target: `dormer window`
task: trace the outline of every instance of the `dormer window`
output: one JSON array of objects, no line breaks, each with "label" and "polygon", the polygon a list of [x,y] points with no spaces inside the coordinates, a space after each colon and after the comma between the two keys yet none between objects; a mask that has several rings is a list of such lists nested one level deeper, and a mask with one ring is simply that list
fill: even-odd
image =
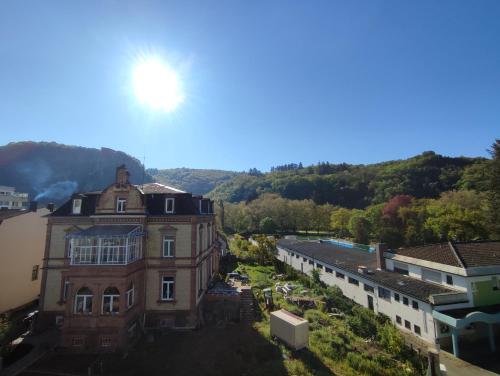
[{"label": "dormer window", "polygon": [[72,214],[81,214],[82,199],[74,199],[73,201]]},{"label": "dormer window", "polygon": [[125,213],[126,209],[126,199],[124,198],[117,198],[116,208],[116,212],[119,213]]},{"label": "dormer window", "polygon": [[175,199],[173,198],[166,198],[165,203],[165,213],[174,213],[175,205]]}]

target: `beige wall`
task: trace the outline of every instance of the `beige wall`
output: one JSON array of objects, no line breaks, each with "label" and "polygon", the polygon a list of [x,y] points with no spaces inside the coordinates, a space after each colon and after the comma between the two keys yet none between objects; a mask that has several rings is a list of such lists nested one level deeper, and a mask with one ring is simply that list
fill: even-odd
[{"label": "beige wall", "polygon": [[[40,286],[42,275],[42,268],[45,247],[46,229],[47,219],[42,217],[50,212],[46,209],[41,209],[36,212],[30,212],[3,221],[0,226],[0,313],[24,305],[37,298],[40,292]],[[32,270],[35,265],[39,265],[38,279],[32,282]]]},{"label": "beige wall", "polygon": [[162,243],[164,234],[172,234],[175,238],[175,257],[191,257],[191,231],[192,227],[191,224],[178,224],[174,223],[166,225],[164,222],[156,225],[148,225],[147,228],[148,235],[147,242],[147,250],[146,257],[161,257],[162,253]]},{"label": "beige wall", "polygon": [[[178,269],[174,271],[157,269],[150,269],[147,273],[147,289],[146,310],[166,310],[170,311],[181,310],[190,310],[191,285],[191,269]],[[175,292],[174,302],[159,302],[160,296],[161,276],[166,275],[175,277]]]},{"label": "beige wall", "polygon": [[131,185],[127,185],[123,187],[117,187],[114,184],[102,192],[99,198],[98,205],[96,208],[96,214],[116,214],[116,201],[118,197],[127,199],[126,208],[126,213],[143,213],[145,209],[142,200],[140,191],[135,187]]}]

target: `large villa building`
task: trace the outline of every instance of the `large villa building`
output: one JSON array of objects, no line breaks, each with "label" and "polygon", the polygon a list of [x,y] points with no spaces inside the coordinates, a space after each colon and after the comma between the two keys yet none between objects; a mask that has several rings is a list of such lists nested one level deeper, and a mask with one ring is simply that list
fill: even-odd
[{"label": "large villa building", "polygon": [[210,280],[218,269],[219,253],[216,238],[214,208],[211,200],[156,183],[134,185],[129,182],[129,173],[123,165],[117,169],[115,182],[101,191],[77,194],[48,216],[47,234],[41,295],[39,326],[57,325],[61,330],[61,346],[78,348],[116,348],[125,346],[129,340],[143,331],[165,328],[193,328],[198,324],[201,302]]},{"label": "large villa building", "polygon": [[338,286],[347,297],[377,313],[385,314],[403,331],[410,333],[431,344],[438,344],[451,347],[456,357],[460,355],[460,343],[465,340],[474,343],[487,343],[492,352],[496,349],[495,339],[500,331],[500,242],[443,243],[403,249],[390,250],[380,243],[375,250],[356,247],[351,244],[335,241],[303,241],[292,239],[283,239],[278,242],[278,259],[307,274],[314,269],[320,270],[320,277],[326,284]]}]

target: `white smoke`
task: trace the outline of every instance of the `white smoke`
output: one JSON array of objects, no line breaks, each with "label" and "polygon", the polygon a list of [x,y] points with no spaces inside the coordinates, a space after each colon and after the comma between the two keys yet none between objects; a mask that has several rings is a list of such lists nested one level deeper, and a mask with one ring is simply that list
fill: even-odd
[{"label": "white smoke", "polygon": [[73,181],[67,181],[63,181],[57,182],[44,189],[42,192],[38,193],[34,200],[37,201],[41,199],[52,200],[59,200],[64,199],[68,197],[75,192],[78,186],[77,182]]}]

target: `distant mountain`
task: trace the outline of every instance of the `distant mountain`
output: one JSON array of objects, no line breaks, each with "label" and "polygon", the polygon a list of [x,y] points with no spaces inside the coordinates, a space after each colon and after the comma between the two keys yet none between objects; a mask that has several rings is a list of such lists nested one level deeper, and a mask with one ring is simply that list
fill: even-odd
[{"label": "distant mountain", "polygon": [[203,195],[211,191],[217,186],[228,181],[241,173],[231,171],[208,169],[172,168],[174,169],[148,169],[147,173],[151,175],[155,181],[163,184],[170,185],[195,194]]},{"label": "distant mountain", "polygon": [[429,151],[405,160],[399,160],[367,165],[359,165],[320,163],[312,166],[304,167],[300,164],[292,164],[275,167],[268,173],[239,174],[232,179],[218,186],[208,195],[212,198],[233,202],[253,200],[264,193],[276,193],[287,199],[311,199],[318,204],[328,203],[349,208],[363,208],[369,205],[384,202],[397,194],[405,194],[420,198],[437,198],[442,192],[458,189],[475,189],[484,185],[480,180],[484,178],[489,160],[483,158],[447,157]]},{"label": "distant mountain", "polygon": [[0,185],[13,186],[20,192],[29,192],[30,198],[45,202],[52,201],[60,203],[76,191],[81,192],[85,191],[100,190],[114,181],[116,167],[122,164],[126,165],[131,175],[131,181],[135,183],[151,182],[152,178],[148,173],[144,174],[142,165],[137,159],[123,152],[105,148],[98,149],[64,145],[51,142],[15,142],[0,147]]}]

